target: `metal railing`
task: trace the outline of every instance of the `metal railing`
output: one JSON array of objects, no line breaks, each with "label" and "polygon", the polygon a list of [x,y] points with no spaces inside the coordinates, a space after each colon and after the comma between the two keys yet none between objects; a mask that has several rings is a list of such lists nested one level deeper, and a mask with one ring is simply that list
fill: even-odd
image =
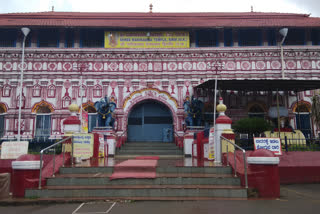
[{"label": "metal railing", "polygon": [[[39,184],[38,188],[41,189],[42,170],[43,162],[43,155],[44,151],[46,151],[52,148],[53,148],[53,153],[54,151],[53,158],[53,168],[52,177],[54,177],[55,165],[55,156],[56,150],[55,146],[59,145],[68,140],[72,139],[72,136],[69,137],[64,139],[46,148],[41,150],[40,153],[40,169],[39,180]],[[64,167],[65,157],[65,148],[62,144],[63,161],[63,165]],[[73,141],[72,144],[72,155],[71,160],[73,166]]]},{"label": "metal railing", "polygon": [[226,146],[227,160],[227,166],[229,166],[229,152],[228,147],[229,143],[234,146],[234,176],[237,177],[237,170],[236,153],[236,148],[237,148],[242,151],[243,155],[244,163],[244,168],[245,184],[245,188],[248,188],[247,168],[246,151],[242,148],[229,140],[226,138],[222,136],[220,137],[222,143],[222,139],[223,140],[227,142]]}]

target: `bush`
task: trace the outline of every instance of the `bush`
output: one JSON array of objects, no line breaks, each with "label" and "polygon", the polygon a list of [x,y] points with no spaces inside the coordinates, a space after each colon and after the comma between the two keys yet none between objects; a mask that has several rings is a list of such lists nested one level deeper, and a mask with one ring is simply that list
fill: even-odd
[{"label": "bush", "polygon": [[240,133],[252,135],[257,135],[262,133],[265,131],[271,130],[272,129],[272,125],[267,121],[262,118],[253,117],[251,118],[244,118],[237,121],[235,123],[232,127],[235,133]]}]

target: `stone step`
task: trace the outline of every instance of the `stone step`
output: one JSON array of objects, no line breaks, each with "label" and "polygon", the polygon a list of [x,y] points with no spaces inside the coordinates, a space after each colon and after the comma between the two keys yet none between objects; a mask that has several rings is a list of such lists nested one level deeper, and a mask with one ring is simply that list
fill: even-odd
[{"label": "stone step", "polygon": [[143,149],[152,150],[179,150],[179,148],[174,146],[125,146],[121,147],[118,151],[125,150],[145,150]]},{"label": "stone step", "polygon": [[63,186],[52,189],[45,188],[40,190],[38,189],[27,189],[25,196],[27,198],[77,198],[100,197],[111,197],[115,199],[119,197],[123,198],[138,197],[204,197],[233,198],[247,198],[247,191],[245,188],[230,186],[197,185],[186,186],[186,185],[181,186],[179,185],[150,185],[135,186],[127,185],[123,185],[119,186],[109,187],[103,186],[71,186],[67,188]]},{"label": "stone step", "polygon": [[124,146],[137,146],[135,147],[149,146],[156,147],[154,146],[162,147],[160,146],[167,147],[165,146],[174,147],[178,147],[173,143],[162,143],[164,142],[159,143],[155,143],[151,142],[151,143],[146,142],[148,143],[144,142],[143,143],[137,142],[128,142],[123,145]]},{"label": "stone step", "polygon": [[183,155],[183,151],[181,150],[142,150],[138,149],[140,150],[118,150],[118,153],[117,151],[116,155],[121,154],[127,154],[144,155]]},{"label": "stone step", "polygon": [[[183,173],[200,173],[205,174],[203,173],[210,174],[208,173],[215,174],[228,174],[232,173],[232,171],[231,167],[222,166],[208,167],[174,167],[175,166],[161,167],[161,166],[156,168],[156,172],[159,173],[176,173],[174,174]],[[61,173],[59,174],[87,174],[106,173],[112,173],[113,171],[113,167],[61,167],[59,172]]]},{"label": "stone step", "polygon": [[135,179],[131,178],[110,180],[108,176],[104,177],[98,176],[84,177],[86,176],[78,177],[61,177],[51,178],[47,179],[47,186],[94,186],[99,185],[103,186],[126,185],[230,185],[234,186],[236,185],[240,185],[240,180],[241,179],[229,176],[213,175],[211,177],[207,176],[200,177],[202,176],[195,177],[187,176],[183,177],[183,176],[178,177],[158,176],[154,179]]}]

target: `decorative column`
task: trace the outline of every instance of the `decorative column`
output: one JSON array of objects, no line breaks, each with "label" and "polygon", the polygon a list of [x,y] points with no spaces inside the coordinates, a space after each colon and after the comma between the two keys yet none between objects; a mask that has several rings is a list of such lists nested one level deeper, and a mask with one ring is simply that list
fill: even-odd
[{"label": "decorative column", "polygon": [[122,108],[123,100],[123,95],[124,91],[123,93],[124,87],[124,83],[123,81],[119,81],[118,84],[118,102],[117,104],[118,108]]},{"label": "decorative column", "polygon": [[103,89],[103,97],[108,96],[108,93],[109,81],[102,81]]},{"label": "decorative column", "polygon": [[226,130],[230,130],[231,128],[232,121],[229,117],[225,115],[225,112],[227,109],[226,105],[223,104],[223,100],[220,96],[218,107],[217,105],[217,111],[219,112],[219,116],[216,120],[215,132],[214,139],[214,158],[216,163],[221,163],[222,159],[222,146],[220,140],[220,138]]},{"label": "decorative column", "polygon": [[181,107],[183,106],[183,90],[184,82],[182,81],[177,81],[178,89],[178,106]]}]

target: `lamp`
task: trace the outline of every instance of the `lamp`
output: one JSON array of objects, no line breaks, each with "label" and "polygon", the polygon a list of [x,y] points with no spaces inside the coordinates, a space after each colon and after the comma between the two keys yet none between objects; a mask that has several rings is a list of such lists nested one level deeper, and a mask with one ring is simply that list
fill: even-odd
[{"label": "lamp", "polygon": [[21,116],[22,100],[23,82],[23,78],[24,60],[24,56],[25,42],[26,38],[30,31],[30,29],[25,27],[23,28],[21,28],[21,30],[24,35],[24,36],[22,44],[22,55],[21,66],[20,83],[20,90],[19,95],[20,93],[19,100],[19,105],[18,128],[18,134],[17,141],[20,141],[21,135]]},{"label": "lamp", "polygon": [[284,63],[283,50],[283,44],[285,40],[288,33],[288,28],[283,28],[279,30],[279,32],[283,37],[280,43],[281,55],[281,67],[282,71],[281,69],[282,79],[286,78],[285,77],[284,72],[284,65],[285,67]]}]

